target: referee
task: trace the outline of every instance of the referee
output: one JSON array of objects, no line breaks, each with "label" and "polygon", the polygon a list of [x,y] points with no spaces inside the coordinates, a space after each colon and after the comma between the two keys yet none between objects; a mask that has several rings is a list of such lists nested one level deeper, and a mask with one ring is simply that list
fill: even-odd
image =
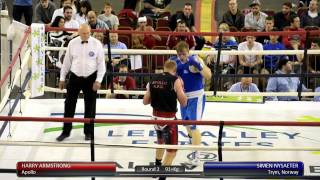
[{"label": "referee", "polygon": [[[106,71],[104,50],[100,41],[90,36],[90,32],[91,28],[86,24],[81,24],[78,31],[79,36],[69,42],[61,70],[60,77],[59,88],[64,90],[66,76],[70,71],[70,78],[66,88],[67,92],[65,103],[64,113],[64,117],[74,117],[78,96],[81,89],[84,95],[85,118],[95,118],[96,108],[96,101],[97,91],[101,86],[101,82],[104,76]],[[64,123],[62,134],[55,139],[58,141],[62,141],[69,136],[72,128],[72,123]],[[85,123],[84,128],[85,140],[91,140],[92,138],[93,126],[88,123]]]}]

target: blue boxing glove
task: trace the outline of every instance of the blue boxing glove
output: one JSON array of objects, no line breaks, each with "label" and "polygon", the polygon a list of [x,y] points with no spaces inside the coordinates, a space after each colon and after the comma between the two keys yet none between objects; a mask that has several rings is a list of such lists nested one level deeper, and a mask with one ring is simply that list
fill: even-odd
[{"label": "blue boxing glove", "polygon": [[194,55],[190,56],[189,55],[188,60],[189,64],[193,66],[199,70],[200,71],[204,70],[203,69],[203,66],[200,62],[195,59],[198,58]]}]

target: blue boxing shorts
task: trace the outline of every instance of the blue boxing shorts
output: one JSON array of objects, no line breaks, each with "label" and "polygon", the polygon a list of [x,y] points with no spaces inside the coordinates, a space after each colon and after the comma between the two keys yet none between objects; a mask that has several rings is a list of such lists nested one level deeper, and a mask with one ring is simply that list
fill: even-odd
[{"label": "blue boxing shorts", "polygon": [[[196,91],[187,93],[186,94],[188,98],[187,105],[186,107],[181,107],[181,114],[182,120],[193,120],[193,121],[197,120],[201,120],[204,111],[206,98],[205,99],[204,91],[202,90],[198,90],[200,91]],[[191,130],[195,130],[196,129],[196,125],[191,125],[189,126]]]}]

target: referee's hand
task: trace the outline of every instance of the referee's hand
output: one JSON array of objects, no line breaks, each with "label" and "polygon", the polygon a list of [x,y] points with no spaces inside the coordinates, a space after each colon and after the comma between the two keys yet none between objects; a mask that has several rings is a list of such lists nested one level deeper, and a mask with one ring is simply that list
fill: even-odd
[{"label": "referee's hand", "polygon": [[93,85],[93,91],[98,91],[96,90],[100,89],[101,85],[101,83],[100,83],[96,81],[95,81]]},{"label": "referee's hand", "polygon": [[63,81],[59,81],[59,89],[63,90],[65,87],[65,82]]}]

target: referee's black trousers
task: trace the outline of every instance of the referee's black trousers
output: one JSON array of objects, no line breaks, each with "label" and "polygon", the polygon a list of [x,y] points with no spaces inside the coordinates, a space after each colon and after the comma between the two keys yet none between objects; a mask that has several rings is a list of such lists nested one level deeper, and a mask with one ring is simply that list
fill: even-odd
[{"label": "referee's black trousers", "polygon": [[[85,112],[84,117],[87,118],[95,118],[96,110],[96,104],[97,92],[92,89],[97,76],[96,72],[87,77],[79,77],[73,73],[71,72],[69,83],[67,85],[67,93],[65,102],[64,113],[64,117],[74,117],[78,96],[81,90],[83,90],[82,91],[84,95],[84,106]],[[94,127],[89,123],[85,123],[84,126],[84,134],[87,135],[92,135],[93,129]],[[72,123],[64,123],[63,130],[62,134],[69,135],[71,131],[72,127]]]}]

